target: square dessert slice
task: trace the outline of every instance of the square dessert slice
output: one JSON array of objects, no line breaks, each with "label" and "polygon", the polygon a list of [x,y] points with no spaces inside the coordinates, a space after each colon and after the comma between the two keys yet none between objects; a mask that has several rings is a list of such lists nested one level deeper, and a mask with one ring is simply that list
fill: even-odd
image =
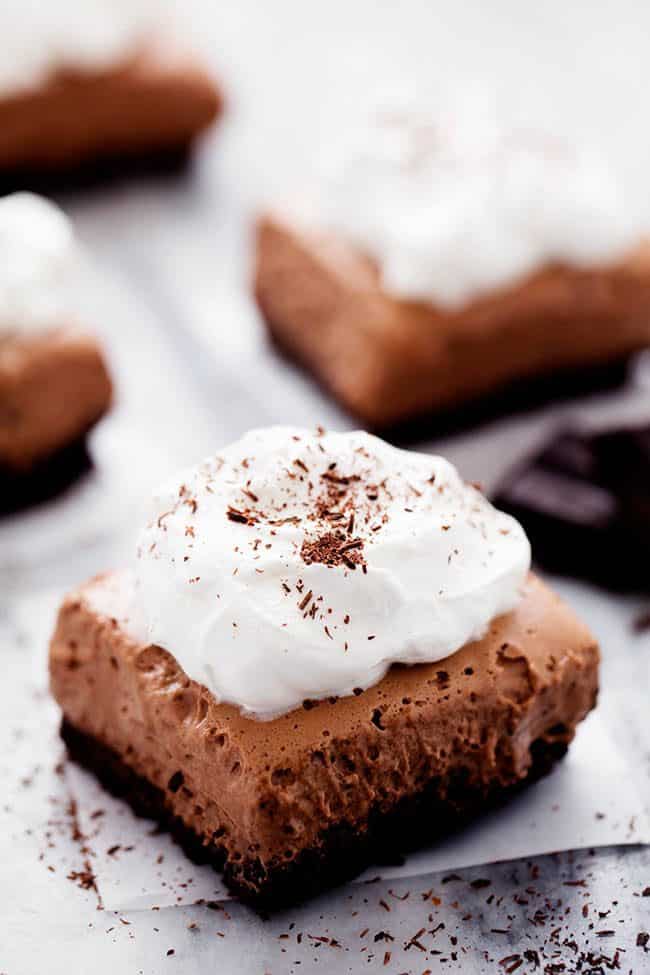
[{"label": "square dessert slice", "polygon": [[278,907],[350,877],[374,861],[435,838],[546,772],[564,753],[578,725],[595,703],[598,683],[598,651],[594,639],[556,595],[531,575],[519,608],[493,622],[486,636],[438,663],[392,668],[378,684],[359,694],[305,706],[269,722],[250,720],[186,675],[170,653],[133,637],[128,616],[133,597],[131,576],[118,573],[100,577],[66,597],[51,644],[51,687],[64,715],[63,734],[71,754],[142,812],[170,824],[222,870],[227,884],[242,898],[261,908]]},{"label": "square dessert slice", "polygon": [[[383,285],[379,265],[364,251],[336,232],[309,229],[279,214],[267,214],[258,221],[254,293],[271,336],[286,353],[308,368],[348,411],[373,428],[382,429],[435,412],[445,412],[510,390],[512,403],[526,402],[528,396],[552,396],[574,384],[579,390],[593,376],[607,378],[607,365],[618,367],[630,354],[650,344],[650,248],[642,244],[622,260],[592,268],[554,264],[453,308],[397,296]],[[538,385],[523,389],[521,381],[535,378]]]},{"label": "square dessert slice", "polygon": [[[222,97],[213,80],[194,57],[167,40],[128,38],[124,50],[117,49],[113,61],[88,58],[76,63],[74,41],[68,60],[52,61],[47,70],[24,79],[20,85],[0,87],[0,175],[6,184],[26,185],[27,181],[60,175],[118,170],[135,161],[181,160],[196,137],[216,119],[222,109]],[[47,39],[43,45],[43,57],[47,56]]]},{"label": "square dessert slice", "polygon": [[76,246],[71,225],[63,213],[47,201],[30,194],[17,194],[0,199],[0,242],[9,256],[0,270],[0,511],[7,513],[54,494],[90,464],[85,445],[85,436],[111,405],[112,387],[101,346],[95,337],[83,331],[75,321],[73,269],[76,258]]},{"label": "square dessert slice", "polygon": [[260,907],[278,907],[348,877],[393,850],[424,842],[502,799],[548,769],[570,743],[577,725],[596,702],[599,652],[593,637],[564,604],[528,571],[531,549],[518,523],[496,510],[442,458],[400,451],[367,434],[272,428],[254,432],[166,484],[154,499],[152,518],[140,537],[134,571],[102,575],[65,599],[51,644],[51,688],[64,713],[63,733],[71,753],[143,810],[170,824],[224,870],[225,880],[241,897]]}]

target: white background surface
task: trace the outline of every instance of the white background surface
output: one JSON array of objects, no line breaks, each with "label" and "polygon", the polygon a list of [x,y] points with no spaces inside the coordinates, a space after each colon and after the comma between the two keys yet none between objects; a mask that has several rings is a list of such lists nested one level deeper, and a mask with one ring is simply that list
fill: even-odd
[{"label": "white background surface", "polygon": [[[7,783],[0,811],[0,972],[16,975],[38,971],[275,973],[315,971],[500,971],[499,958],[548,942],[549,932],[526,921],[534,909],[559,896],[573,912],[581,946],[613,954],[615,944],[626,948],[624,970],[644,971],[644,952],[635,945],[636,933],[650,926],[640,891],[650,880],[650,857],[639,849],[541,859],[529,907],[512,903],[532,868],[525,864],[473,871],[445,886],[440,875],[344,889],[293,914],[264,924],[242,908],[173,907],[116,914],[98,911],[95,893],[80,891],[65,875],[82,867],[79,844],[71,844],[67,800],[69,784],[50,767],[56,711],[47,701],[42,663],[44,636],[33,637],[33,620],[47,621],[49,594],[129,557],[142,492],[164,473],[213,449],[253,425],[275,422],[350,424],[332,404],[268,348],[247,293],[249,218],[257,203],[300,188],[351,110],[383,89],[424,87],[442,101],[495,102],[533,121],[540,119],[602,144],[642,208],[648,207],[650,8],[637,2],[478,3],[332,1],[326,4],[243,0],[218,6],[205,0],[190,0],[181,10],[183,25],[222,78],[230,101],[227,119],[202,145],[193,171],[178,179],[128,183],[62,198],[92,256],[95,277],[85,298],[89,318],[106,336],[121,396],[115,414],[105,425],[106,448],[98,448],[100,482],[85,507],[73,496],[54,509],[0,527],[0,647],[5,671],[0,759]],[[647,725],[649,638],[629,630],[640,601],[616,599],[577,584],[559,583],[602,641],[604,655],[601,722],[635,771],[603,769],[598,805],[628,794],[629,784],[648,802],[649,743]],[[491,483],[501,467],[533,445],[560,414],[604,414],[621,406],[617,397],[513,418],[450,441],[419,446],[446,452],[469,478]],[[611,914],[603,923],[617,935],[600,941],[581,913],[587,889],[564,884],[588,882],[590,902]],[[12,675],[24,669],[26,652],[34,662],[28,690],[34,707],[27,712],[11,690]],[[404,947],[422,925],[430,931],[442,922],[445,930],[423,936],[428,950],[439,948],[448,961]],[[632,414],[648,410],[648,394],[642,386],[629,399]],[[341,949],[295,936],[298,930],[338,939]],[[392,960],[384,966],[385,943],[373,937],[390,923]],[[119,852],[111,860],[113,882],[130,856]],[[469,887],[476,874],[491,879],[491,891]],[[559,959],[575,966],[574,952],[564,946]],[[454,936],[466,951],[451,960]],[[431,887],[442,903],[419,897]],[[462,923],[458,897],[473,919]],[[619,824],[620,840],[628,838],[629,824]]]}]

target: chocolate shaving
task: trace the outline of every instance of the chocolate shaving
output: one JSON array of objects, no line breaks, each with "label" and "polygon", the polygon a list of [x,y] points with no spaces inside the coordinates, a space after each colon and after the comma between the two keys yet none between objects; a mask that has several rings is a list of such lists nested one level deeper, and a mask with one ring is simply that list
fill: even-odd
[{"label": "chocolate shaving", "polygon": [[340,552],[347,552],[353,549],[361,548],[363,544],[362,539],[358,538],[346,543],[341,547]]},{"label": "chocolate shaving", "polygon": [[249,511],[243,511],[232,506],[228,506],[227,512],[226,512],[228,519],[233,522],[248,525],[255,525],[258,519],[256,515]]},{"label": "chocolate shaving", "polygon": [[301,549],[302,560],[307,564],[318,563],[333,567],[343,565],[353,570],[359,565],[366,564],[362,554],[363,540],[359,538],[349,541],[341,531],[334,532],[328,531],[319,537],[312,539],[306,538],[303,542]]}]

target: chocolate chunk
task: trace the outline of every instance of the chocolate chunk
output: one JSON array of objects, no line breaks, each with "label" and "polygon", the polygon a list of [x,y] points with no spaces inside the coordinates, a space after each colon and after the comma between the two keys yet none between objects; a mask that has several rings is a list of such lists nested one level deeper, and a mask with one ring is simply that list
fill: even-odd
[{"label": "chocolate chunk", "polygon": [[550,570],[588,579],[615,590],[647,591],[650,586],[650,576],[646,568],[650,552],[650,426],[637,428],[618,428],[594,434],[574,430],[560,431],[539,452],[508,474],[494,495],[494,504],[518,518],[529,535],[536,561]]}]

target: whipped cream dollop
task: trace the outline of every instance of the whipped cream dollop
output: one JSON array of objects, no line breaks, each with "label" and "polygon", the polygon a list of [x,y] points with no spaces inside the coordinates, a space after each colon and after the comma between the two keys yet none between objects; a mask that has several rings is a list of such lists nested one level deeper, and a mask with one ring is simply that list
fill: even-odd
[{"label": "whipped cream dollop", "polygon": [[60,208],[42,197],[29,193],[17,193],[0,199],[0,336],[39,332],[71,323],[72,292],[78,253],[72,224]]},{"label": "whipped cream dollop", "polygon": [[638,243],[643,232],[638,210],[599,155],[542,132],[512,128],[474,116],[437,124],[424,114],[398,112],[358,125],[339,153],[327,163],[323,179],[324,191],[313,204],[320,223],[355,243],[377,262],[385,289],[401,298],[423,301],[454,309],[496,288],[510,284],[552,262],[586,266],[618,262]]},{"label": "whipped cream dollop", "polygon": [[171,652],[185,672],[222,700],[260,718],[270,718],[300,706],[306,700],[349,694],[377,683],[393,663],[436,662],[483,635],[493,618],[516,607],[530,563],[530,546],[520,524],[497,510],[443,458],[399,450],[364,432],[336,433],[279,427],[253,431],[212,458],[173,479],[155,496],[151,520],[139,540],[135,572],[136,596],[148,640]]},{"label": "whipped cream dollop", "polygon": [[150,34],[160,17],[160,6],[153,0],[56,0],[52,3],[41,0],[4,0],[0,6],[0,30],[3,40],[3,56],[0,62],[0,93],[8,94],[45,83],[58,69],[69,69],[95,72],[109,69],[129,58]]}]

